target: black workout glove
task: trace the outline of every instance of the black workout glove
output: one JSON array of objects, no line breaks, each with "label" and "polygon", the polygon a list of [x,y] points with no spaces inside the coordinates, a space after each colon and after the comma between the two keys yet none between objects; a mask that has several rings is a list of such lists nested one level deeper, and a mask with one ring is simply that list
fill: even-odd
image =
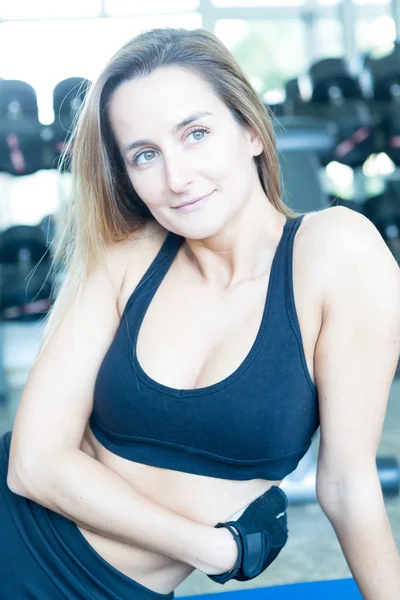
[{"label": "black workout glove", "polygon": [[269,490],[250,504],[238,520],[219,523],[214,527],[227,527],[233,535],[238,547],[238,556],[235,566],[231,571],[218,575],[207,575],[213,581],[223,584],[232,579],[240,581],[245,581],[255,578],[273,562],[286,543],[288,535],[286,511],[288,500],[284,492],[278,486],[272,486]]}]

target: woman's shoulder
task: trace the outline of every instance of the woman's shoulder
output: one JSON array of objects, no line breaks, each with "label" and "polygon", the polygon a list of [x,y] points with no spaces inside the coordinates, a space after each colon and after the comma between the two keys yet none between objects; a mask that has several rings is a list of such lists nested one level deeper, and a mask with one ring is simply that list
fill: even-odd
[{"label": "woman's shoulder", "polygon": [[119,283],[118,307],[121,314],[128,298],[156,256],[169,232],[157,222],[149,221],[141,228],[123,240],[112,244],[109,248],[109,263]]},{"label": "woman's shoulder", "polygon": [[354,253],[360,253],[363,246],[380,244],[378,238],[383,241],[373,224],[362,214],[342,206],[336,206],[305,214],[303,218],[295,238],[295,246],[293,256],[294,269],[300,278],[301,284],[314,291],[321,304],[331,288],[341,284],[344,269],[348,268],[349,262]]},{"label": "woman's shoulder", "polygon": [[365,245],[380,245],[383,241],[374,224],[362,214],[343,206],[336,206],[309,213],[304,216],[299,237],[306,249],[316,261],[334,261],[353,253],[360,252]]},{"label": "woman's shoulder", "polygon": [[367,278],[374,269],[387,266],[395,271],[395,260],[383,239],[373,223],[362,214],[342,206],[336,206],[305,215],[299,234],[297,253],[297,258],[302,265],[306,265],[320,291],[322,297],[327,298],[335,288],[340,288],[347,285],[354,277],[356,270],[359,277],[363,272]]},{"label": "woman's shoulder", "polygon": [[108,245],[107,250],[108,260],[116,265],[118,270],[122,269],[126,270],[133,266],[146,262],[147,256],[158,251],[169,232],[157,222],[149,221],[122,240],[113,242]]}]

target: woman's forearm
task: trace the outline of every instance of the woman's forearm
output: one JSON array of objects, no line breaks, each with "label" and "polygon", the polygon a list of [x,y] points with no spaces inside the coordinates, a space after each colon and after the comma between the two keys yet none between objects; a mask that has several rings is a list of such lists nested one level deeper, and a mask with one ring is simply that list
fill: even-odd
[{"label": "woman's forearm", "polygon": [[[211,575],[228,571],[234,566],[237,555],[236,543],[230,533],[192,521],[152,501],[136,491],[131,485],[116,473],[78,449],[70,449],[61,452],[42,468],[37,467],[30,473],[19,474],[14,484],[9,486],[15,493],[25,496],[73,521],[82,527],[113,539],[154,551],[190,565]],[[164,493],[160,488],[160,497]]]},{"label": "woman's forearm", "polygon": [[354,495],[347,500],[343,500],[336,505],[335,514],[329,518],[340,543],[350,569],[359,588],[364,600],[398,600],[400,596],[400,557],[393,537],[389,520],[384,503],[380,487],[375,486],[368,489],[359,490],[354,489]]}]

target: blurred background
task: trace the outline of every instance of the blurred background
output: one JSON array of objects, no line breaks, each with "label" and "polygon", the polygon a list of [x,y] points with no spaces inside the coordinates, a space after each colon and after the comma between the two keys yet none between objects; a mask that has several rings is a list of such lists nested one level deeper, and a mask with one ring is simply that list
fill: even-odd
[{"label": "blurred background", "polygon": [[[145,0],[68,0],[3,0],[0,5],[0,434],[11,429],[23,388],[38,350],[44,318],[54,300],[52,276],[49,271],[53,247],[70,195],[70,173],[67,165],[59,169],[59,159],[86,90],[115,51],[127,40],[146,29],[166,26],[192,28],[203,27],[215,33],[233,53],[274,119],[286,203],[303,212],[340,204],[362,213],[375,224],[396,260],[400,260],[400,0]],[[351,577],[333,530],[315,500],[315,459],[319,441],[317,434],[311,450],[283,486],[291,501],[289,511],[291,542],[265,574],[239,588]],[[389,515],[397,543],[400,548],[399,456],[400,452],[400,378],[394,377],[377,463]],[[195,573],[176,590],[178,595],[222,590],[201,573]],[[229,582],[223,591],[238,588],[237,582]]]}]

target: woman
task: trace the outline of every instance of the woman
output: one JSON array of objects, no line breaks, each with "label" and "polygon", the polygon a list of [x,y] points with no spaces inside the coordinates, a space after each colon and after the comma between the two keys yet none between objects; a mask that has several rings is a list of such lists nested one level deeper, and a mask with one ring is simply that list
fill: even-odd
[{"label": "woman", "polygon": [[218,581],[251,579],[267,567],[285,543],[285,498],[278,485],[304,455],[320,422],[321,434],[317,487],[319,502],[334,527],[356,580],[366,600],[397,598],[400,592],[400,567],[376,472],[375,457],[398,354],[400,289],[398,268],[374,226],[360,215],[338,207],[303,216],[290,211],[280,199],[278,167],[272,128],[263,106],[226,48],[209,32],[164,29],[147,32],[127,43],[111,60],[89,92],[73,138],[73,200],[56,258],[65,258],[66,276],[47,325],[41,351],[26,383],[12,433],[2,438],[2,527],[11,542],[0,562],[7,598],[173,598],[175,588],[196,568]]}]

